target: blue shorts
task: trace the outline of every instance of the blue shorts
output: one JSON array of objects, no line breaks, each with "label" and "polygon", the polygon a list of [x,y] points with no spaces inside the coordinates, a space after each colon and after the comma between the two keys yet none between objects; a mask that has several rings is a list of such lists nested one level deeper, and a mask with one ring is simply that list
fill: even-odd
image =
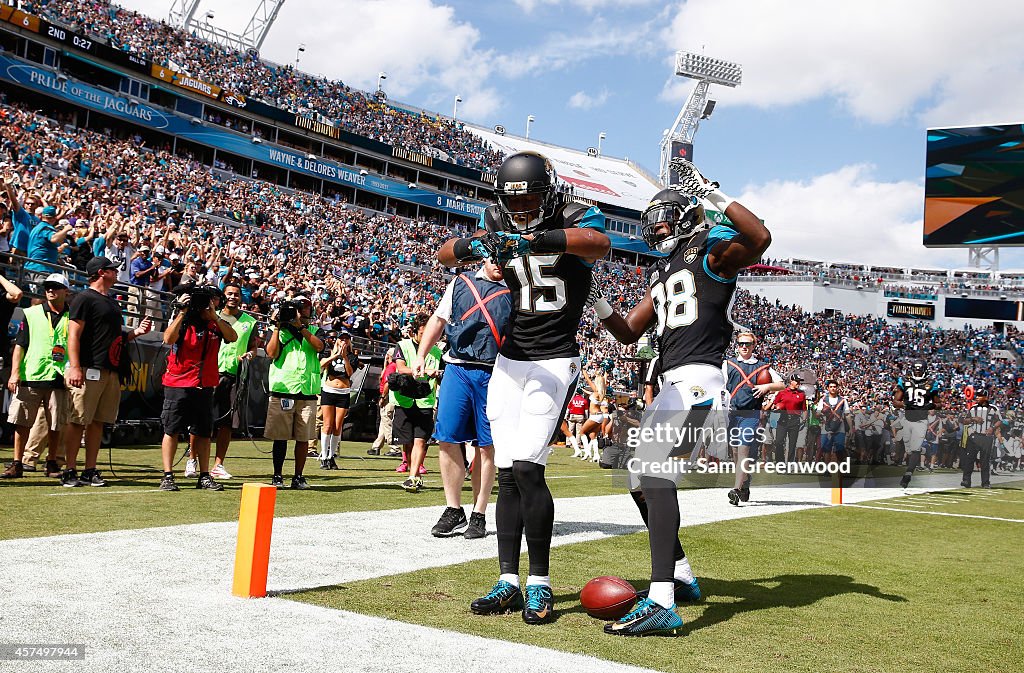
[{"label": "blue shorts", "polygon": [[759,446],[764,435],[759,435],[758,430],[760,426],[760,410],[732,410],[729,416],[729,442],[731,446]]},{"label": "blue shorts", "polygon": [[489,366],[465,364],[448,364],[445,368],[443,377],[438,392],[438,410],[434,436],[439,442],[458,443],[476,441],[479,446],[491,446],[493,443],[490,426],[486,412],[487,392],[492,370]]},{"label": "blue shorts", "polygon": [[839,452],[845,450],[845,432],[839,433],[822,433],[821,450],[825,452]]},{"label": "blue shorts", "polygon": [[922,443],[925,450],[925,455],[930,456],[936,456],[938,452],[938,442],[926,441]]}]

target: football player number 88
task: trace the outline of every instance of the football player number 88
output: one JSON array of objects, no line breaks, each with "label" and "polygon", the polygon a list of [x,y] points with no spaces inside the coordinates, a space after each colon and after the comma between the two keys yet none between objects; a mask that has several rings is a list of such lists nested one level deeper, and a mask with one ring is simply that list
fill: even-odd
[{"label": "football player number 88", "polygon": [[696,287],[693,273],[687,269],[682,269],[673,274],[663,283],[656,283],[651,289],[651,294],[657,318],[657,335],[661,335],[667,327],[671,329],[688,326],[697,319],[698,311],[696,296]]},{"label": "football player number 88", "polygon": [[[566,304],[566,290],[565,281],[560,277],[547,274],[546,271],[550,269],[557,263],[559,255],[531,255],[531,256],[513,258],[507,262],[507,267],[514,271],[521,287],[519,310],[524,312],[543,313],[562,310]],[[535,289],[540,292],[535,298]]]}]

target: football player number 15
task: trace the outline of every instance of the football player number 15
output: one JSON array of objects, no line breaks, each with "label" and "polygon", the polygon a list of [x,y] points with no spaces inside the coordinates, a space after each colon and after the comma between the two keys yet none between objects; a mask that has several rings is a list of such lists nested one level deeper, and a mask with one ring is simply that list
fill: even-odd
[{"label": "football player number 15", "polygon": [[696,297],[696,287],[693,273],[688,269],[682,269],[673,274],[663,283],[659,282],[652,286],[651,293],[657,318],[657,335],[662,335],[666,327],[671,329],[688,326],[697,319],[698,309]]},{"label": "football player number 15", "polygon": [[529,255],[531,256],[512,258],[505,267],[513,270],[521,287],[519,295],[519,311],[534,313],[544,313],[562,310],[566,304],[566,290],[565,281],[560,277],[551,274],[550,271],[558,261],[559,255]]}]

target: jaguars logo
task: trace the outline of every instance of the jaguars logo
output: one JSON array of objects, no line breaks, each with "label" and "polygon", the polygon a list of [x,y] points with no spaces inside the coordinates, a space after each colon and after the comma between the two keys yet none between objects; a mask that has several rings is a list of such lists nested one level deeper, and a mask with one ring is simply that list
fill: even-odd
[{"label": "jaguars logo", "polygon": [[578,370],[577,366],[574,362],[570,362],[570,374],[571,376],[575,376]]},{"label": "jaguars logo", "polygon": [[691,247],[684,252],[684,262],[688,264],[692,263],[696,258],[699,251],[698,247]]},{"label": "jaguars logo", "polygon": [[690,387],[690,392],[693,396],[695,400],[706,396],[706,390],[700,386],[695,385]]}]

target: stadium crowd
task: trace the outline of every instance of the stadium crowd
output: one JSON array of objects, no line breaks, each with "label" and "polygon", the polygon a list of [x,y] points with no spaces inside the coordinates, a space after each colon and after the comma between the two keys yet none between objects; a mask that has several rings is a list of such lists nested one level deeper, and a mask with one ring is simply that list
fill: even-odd
[{"label": "stadium crowd", "polygon": [[503,156],[455,120],[407,112],[376,100],[372,95],[352,88],[341,82],[301,72],[291,65],[278,65],[262,60],[256,53],[245,53],[205,41],[153,18],[103,1],[75,0],[33,0],[21,4],[25,10],[105,41],[113,47],[234,92],[393,146],[449,160],[453,163],[483,170],[496,170]]},{"label": "stadium crowd", "polygon": [[[9,203],[0,208],[0,253],[14,249],[70,271],[85,269],[92,257],[104,255],[119,265],[118,279],[123,286],[150,288],[139,291],[156,322],[168,320],[163,302],[149,290],[166,291],[188,279],[222,285],[232,279],[241,284],[241,309],[266,316],[283,297],[309,296],[320,325],[387,344],[397,343],[416,314],[434,308],[450,274],[434,261],[434,253],[453,232],[437,222],[404,218],[355,208],[338,196],[326,197],[210,169],[188,156],[176,156],[166,148],[148,148],[140,137],[97,132],[64,125],[16,106],[0,106],[0,160]],[[1019,368],[1013,361],[991,358],[993,348],[1020,352],[1024,338],[1012,329],[1005,335],[989,329],[937,330],[918,323],[890,324],[879,318],[808,313],[796,306],[782,306],[740,290],[733,309],[733,321],[759,331],[761,356],[785,373],[800,368],[815,371],[819,382],[832,377],[840,381],[856,415],[883,414],[888,408],[894,382],[909,357],[924,356],[947,391],[951,411],[961,411],[967,385],[990,388],[993,403],[1005,410],[1020,410],[1024,395]],[[637,391],[639,370],[632,350],[619,347],[588,312],[580,327],[584,366],[605,368],[613,392]],[[638,267],[600,261],[595,276],[612,304],[627,311],[644,297],[644,276]],[[47,207],[54,207],[55,228],[68,232],[56,255],[35,257],[30,235]]]}]

